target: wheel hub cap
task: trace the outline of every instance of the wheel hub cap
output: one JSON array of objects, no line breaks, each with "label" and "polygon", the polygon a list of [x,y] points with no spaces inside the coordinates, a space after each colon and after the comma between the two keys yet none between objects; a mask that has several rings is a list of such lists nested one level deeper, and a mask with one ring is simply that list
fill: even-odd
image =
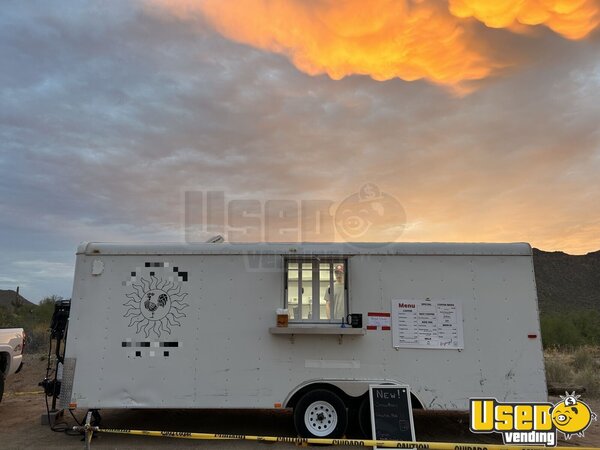
[{"label": "wheel hub cap", "polygon": [[307,408],[304,418],[305,424],[308,430],[315,436],[326,436],[332,433],[335,428],[336,428],[338,420],[336,411],[331,404],[325,401],[316,401]]}]

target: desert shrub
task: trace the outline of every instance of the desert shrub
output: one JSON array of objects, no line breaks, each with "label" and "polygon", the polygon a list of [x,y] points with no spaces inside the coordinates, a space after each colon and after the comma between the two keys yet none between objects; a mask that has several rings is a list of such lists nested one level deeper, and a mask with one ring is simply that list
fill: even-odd
[{"label": "desert shrub", "polygon": [[578,311],[569,315],[578,332],[585,344],[592,345],[600,345],[600,313],[595,310],[588,311]]},{"label": "desert shrub", "polygon": [[594,367],[588,366],[583,370],[575,373],[573,380],[576,384],[583,386],[586,390],[585,395],[587,397],[596,397],[600,396],[600,377]]},{"label": "desert shrub", "polygon": [[35,353],[40,352],[47,351],[49,343],[49,330],[47,325],[42,325],[40,324],[26,330],[27,336],[27,343],[26,352],[31,353]]},{"label": "desert shrub", "polygon": [[55,301],[63,299],[53,295],[42,300],[39,305],[5,306],[0,308],[0,327],[8,327],[23,328],[27,336],[26,345],[26,352],[33,353],[46,351],[48,347],[49,337],[49,327],[54,308]]},{"label": "desert shrub", "polygon": [[572,370],[569,364],[565,364],[565,362],[561,360],[562,358],[551,357],[547,356],[545,359],[545,363],[546,377],[548,382],[563,383],[568,383],[572,380],[573,374]]},{"label": "desert shrub", "polygon": [[595,311],[578,311],[569,313],[547,313],[542,315],[541,320],[541,331],[544,348],[560,347],[573,348],[586,345],[600,345],[600,315]]},{"label": "desert shrub", "polygon": [[594,368],[595,362],[595,357],[592,348],[585,346],[579,348],[574,351],[572,361],[573,368],[577,371],[583,371],[589,368]]},{"label": "desert shrub", "polygon": [[544,350],[544,357],[546,372],[546,377],[548,382],[564,384],[566,388],[574,388],[578,386],[583,386],[586,390],[583,394],[584,398],[596,398],[600,397],[600,347],[596,346],[582,346],[582,347],[571,349],[565,347],[548,349]]},{"label": "desert shrub", "polygon": [[565,320],[565,317],[560,315],[546,315],[541,318],[541,331],[543,344],[545,348],[558,347],[573,347],[581,345],[583,343],[574,323],[570,320]]}]

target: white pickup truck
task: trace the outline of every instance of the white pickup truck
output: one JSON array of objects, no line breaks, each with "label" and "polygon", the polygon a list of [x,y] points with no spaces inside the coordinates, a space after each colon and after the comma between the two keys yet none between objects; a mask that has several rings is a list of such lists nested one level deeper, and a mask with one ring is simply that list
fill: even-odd
[{"label": "white pickup truck", "polygon": [[10,375],[17,373],[21,370],[23,364],[22,360],[25,335],[23,328],[0,328],[0,402],[3,396],[5,379]]}]

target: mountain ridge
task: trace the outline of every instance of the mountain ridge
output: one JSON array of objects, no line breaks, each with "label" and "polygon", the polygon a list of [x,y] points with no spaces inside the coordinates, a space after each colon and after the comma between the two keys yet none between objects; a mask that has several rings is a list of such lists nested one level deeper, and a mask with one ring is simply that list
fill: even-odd
[{"label": "mountain ridge", "polygon": [[534,247],[533,252],[534,269],[537,288],[540,312],[545,313],[557,312],[561,313],[582,310],[593,310],[600,311],[600,251],[589,252],[584,255],[571,255],[561,251],[547,252]]},{"label": "mountain ridge", "polygon": [[[14,290],[0,290],[0,306],[7,307],[11,307],[16,299],[17,297],[17,292]],[[24,297],[18,293],[18,298],[22,305],[22,306],[26,306],[35,305]]]}]

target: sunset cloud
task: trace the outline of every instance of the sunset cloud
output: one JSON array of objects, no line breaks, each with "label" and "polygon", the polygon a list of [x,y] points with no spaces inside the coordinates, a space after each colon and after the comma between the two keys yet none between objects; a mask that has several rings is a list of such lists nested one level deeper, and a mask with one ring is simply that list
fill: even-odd
[{"label": "sunset cloud", "polygon": [[216,0],[149,0],[149,5],[159,8],[159,13],[173,15],[184,21],[210,25],[228,39],[288,57],[297,69],[310,75],[326,74],[336,80],[352,75],[367,75],[379,82],[396,78],[408,81],[424,79],[434,83],[451,87],[456,93],[466,93],[474,88],[469,82],[484,79],[517,62],[508,55],[493,51],[491,34],[467,19],[473,17],[488,27],[520,31],[526,26],[545,26],[568,39],[583,39],[599,25],[600,3],[596,0],[505,0],[494,2],[483,0],[451,0],[447,3],[434,0],[376,0],[366,3],[361,0],[239,0],[235,2]]},{"label": "sunset cloud", "polygon": [[596,0],[578,0],[574,1],[562,0],[498,0],[494,1],[476,0],[449,0],[449,9],[454,16],[462,18],[474,17],[489,27],[496,28],[514,28],[517,24],[531,26],[543,25],[568,39],[582,39],[598,27],[600,20],[600,3]]}]

